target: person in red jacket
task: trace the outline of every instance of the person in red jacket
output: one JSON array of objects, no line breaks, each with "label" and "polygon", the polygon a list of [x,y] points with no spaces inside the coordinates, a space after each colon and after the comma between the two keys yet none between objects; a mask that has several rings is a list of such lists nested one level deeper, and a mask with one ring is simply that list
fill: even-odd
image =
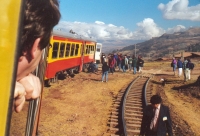
[{"label": "person in red jacket", "polygon": [[109,65],[110,71],[113,75],[114,71],[115,63],[115,59],[113,55],[111,55],[109,61]]}]

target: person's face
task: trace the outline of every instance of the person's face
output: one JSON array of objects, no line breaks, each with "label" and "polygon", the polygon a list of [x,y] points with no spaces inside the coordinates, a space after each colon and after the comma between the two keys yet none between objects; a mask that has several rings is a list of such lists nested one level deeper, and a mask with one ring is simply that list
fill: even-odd
[{"label": "person's face", "polygon": [[28,58],[26,53],[25,55],[24,53],[24,56],[21,56],[18,62],[17,77],[17,81],[23,78],[28,75],[35,70],[39,63],[42,55],[43,50],[40,50],[37,45],[39,44],[36,44],[40,42],[38,41],[40,40],[36,41],[35,48],[33,46],[33,49],[31,51],[31,58],[30,62],[27,58]]},{"label": "person's face", "polygon": [[153,108],[159,108],[157,107],[161,104],[151,104]]}]

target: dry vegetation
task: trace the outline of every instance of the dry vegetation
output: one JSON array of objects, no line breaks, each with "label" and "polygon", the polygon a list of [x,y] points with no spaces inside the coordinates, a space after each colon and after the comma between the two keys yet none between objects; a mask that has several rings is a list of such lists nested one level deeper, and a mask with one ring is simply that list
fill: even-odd
[{"label": "dry vegetation", "polygon": [[[52,86],[48,88],[44,88],[39,127],[39,135],[42,136],[80,136],[85,135],[90,136],[109,135],[109,126],[108,122],[110,115],[110,113],[113,102],[121,88],[128,85],[136,76],[133,75],[131,70],[124,73],[117,71],[113,74],[109,74],[109,80],[107,83],[101,82],[101,73],[100,70],[97,74],[91,73],[79,73],[73,78],[68,78],[52,84]],[[146,62],[144,66],[144,72],[150,72],[155,74],[154,78],[151,80],[152,92],[154,94],[158,93],[162,96],[164,104],[169,106],[173,122],[173,126],[174,134],[179,135],[200,135],[199,129],[200,109],[199,93],[200,85],[196,82],[198,77],[200,74],[200,66],[199,62],[195,62],[196,65],[194,70],[191,75],[192,79],[188,82],[183,82],[183,76],[180,78],[173,76],[172,70],[170,66],[170,62]],[[15,136],[18,135],[24,135],[23,132],[25,126],[24,123],[26,119],[26,107],[24,111],[18,114],[14,113],[12,121],[11,135]],[[160,79],[164,77],[167,81],[164,87]],[[160,69],[162,70],[156,74],[156,71]],[[18,119],[20,115],[22,118]]]}]

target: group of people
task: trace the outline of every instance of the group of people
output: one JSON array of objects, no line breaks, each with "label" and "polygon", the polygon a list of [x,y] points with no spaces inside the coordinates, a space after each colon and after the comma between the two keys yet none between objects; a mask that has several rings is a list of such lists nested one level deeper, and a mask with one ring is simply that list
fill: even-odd
[{"label": "group of people", "polygon": [[171,67],[173,68],[174,75],[176,75],[176,68],[178,68],[178,77],[181,77],[182,73],[184,73],[184,81],[187,81],[191,79],[190,72],[191,74],[191,70],[193,70],[194,66],[194,65],[189,58],[185,58],[183,62],[182,63],[181,59],[178,59],[178,61],[174,58],[173,58],[171,63]]},{"label": "group of people", "polygon": [[143,60],[141,55],[138,56],[138,58],[134,55],[131,57],[130,55],[114,54],[108,54],[107,58],[106,56],[103,52],[101,58],[102,68],[102,83],[104,80],[104,76],[106,79],[106,83],[107,81],[109,72],[113,74],[116,70],[117,66],[119,70],[119,71],[126,72],[127,70],[132,71],[133,69],[133,74],[136,74],[137,72],[141,73],[143,68],[144,60]]}]

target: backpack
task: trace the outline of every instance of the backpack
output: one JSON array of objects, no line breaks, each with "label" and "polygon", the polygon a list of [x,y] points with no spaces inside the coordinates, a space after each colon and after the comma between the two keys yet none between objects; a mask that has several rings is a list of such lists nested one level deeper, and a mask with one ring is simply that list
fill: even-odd
[{"label": "backpack", "polygon": [[194,63],[189,62],[186,64],[186,68],[188,68],[192,70],[194,69]]},{"label": "backpack", "polygon": [[189,69],[193,70],[194,68],[194,63],[190,63],[189,68]]}]

